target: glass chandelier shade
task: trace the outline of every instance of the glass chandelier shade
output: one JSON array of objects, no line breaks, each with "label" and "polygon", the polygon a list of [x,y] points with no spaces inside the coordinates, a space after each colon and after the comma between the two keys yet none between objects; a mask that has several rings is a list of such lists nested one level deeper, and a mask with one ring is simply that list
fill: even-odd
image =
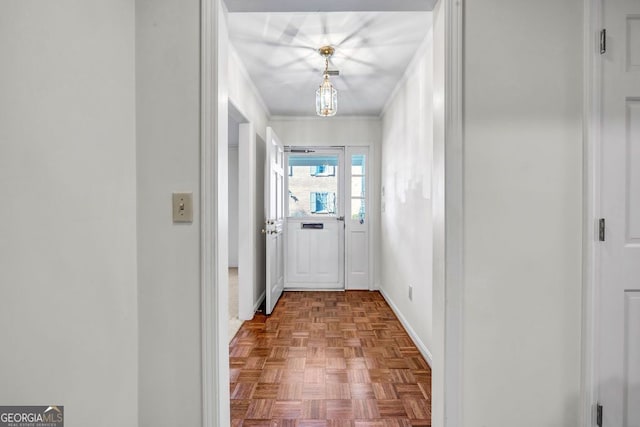
[{"label": "glass chandelier shade", "polygon": [[320,86],[316,92],[316,111],[319,116],[329,117],[334,116],[337,112],[337,91],[330,82],[328,74],[324,74],[324,79]]},{"label": "glass chandelier shade", "polygon": [[323,80],[316,92],[316,111],[317,115],[325,117],[334,116],[337,112],[337,90],[334,88],[329,79],[329,59],[335,51],[333,47],[329,46],[324,46],[317,50],[321,56],[325,58],[325,69],[323,75]]}]

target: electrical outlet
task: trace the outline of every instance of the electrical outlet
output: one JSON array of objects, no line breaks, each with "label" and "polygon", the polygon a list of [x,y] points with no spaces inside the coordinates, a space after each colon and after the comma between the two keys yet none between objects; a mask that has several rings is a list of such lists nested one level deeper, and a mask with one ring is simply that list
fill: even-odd
[{"label": "electrical outlet", "polygon": [[413,291],[413,286],[409,285],[409,300],[412,301]]}]

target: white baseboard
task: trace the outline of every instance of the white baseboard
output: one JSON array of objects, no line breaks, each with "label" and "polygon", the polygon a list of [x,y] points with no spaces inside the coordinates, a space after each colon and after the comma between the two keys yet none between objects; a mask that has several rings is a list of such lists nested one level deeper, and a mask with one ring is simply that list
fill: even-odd
[{"label": "white baseboard", "polygon": [[264,300],[266,296],[266,291],[261,294],[256,303],[254,304],[253,311],[255,313],[257,312]]},{"label": "white baseboard", "polygon": [[380,287],[378,290],[389,305],[393,311],[400,321],[403,326],[418,349],[423,356],[430,367],[432,368],[433,358],[431,353],[420,339],[411,326],[387,293]]}]

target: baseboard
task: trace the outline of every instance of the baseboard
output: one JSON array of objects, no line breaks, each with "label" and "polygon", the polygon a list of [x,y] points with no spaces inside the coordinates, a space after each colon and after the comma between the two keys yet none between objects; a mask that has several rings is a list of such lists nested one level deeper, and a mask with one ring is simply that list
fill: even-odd
[{"label": "baseboard", "polygon": [[420,339],[411,326],[387,293],[385,292],[383,288],[379,288],[378,290],[389,305],[403,326],[418,349],[423,356],[430,367],[432,368],[433,358],[431,353]]},{"label": "baseboard", "polygon": [[262,304],[266,297],[266,291],[261,294],[261,295],[258,299],[258,301],[254,304],[253,311],[255,313],[256,313]]}]

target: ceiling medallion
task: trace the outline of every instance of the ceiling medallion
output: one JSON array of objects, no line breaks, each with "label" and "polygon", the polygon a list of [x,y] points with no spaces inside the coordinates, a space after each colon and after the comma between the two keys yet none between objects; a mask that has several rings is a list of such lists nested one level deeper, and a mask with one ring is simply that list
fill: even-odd
[{"label": "ceiling medallion", "polygon": [[334,88],[329,79],[329,58],[334,54],[335,50],[332,46],[323,46],[317,50],[321,56],[325,58],[325,69],[323,75],[323,80],[316,92],[316,113],[320,116],[327,117],[334,116],[337,112],[337,90]]}]

